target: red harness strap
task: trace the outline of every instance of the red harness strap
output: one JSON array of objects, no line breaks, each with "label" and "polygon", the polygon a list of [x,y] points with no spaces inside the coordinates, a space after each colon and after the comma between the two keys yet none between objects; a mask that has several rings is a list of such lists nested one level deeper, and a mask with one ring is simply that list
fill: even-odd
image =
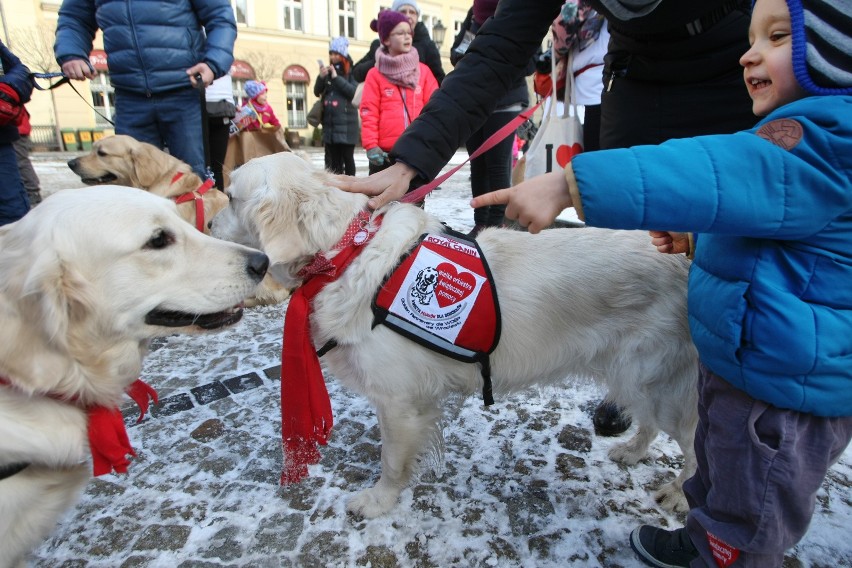
[{"label": "red harness strap", "polygon": [[[203,195],[209,191],[213,187],[215,183],[213,179],[207,179],[199,188],[194,191],[183,194],[174,198],[175,204],[181,204],[193,200],[195,201],[196,219],[196,228],[203,233],[205,225],[205,218],[203,202]],[[185,174],[179,172],[172,178],[171,183],[173,184]]]},{"label": "red harness strap", "polygon": [[280,484],[296,483],[308,475],[307,465],[318,462],[320,456],[316,444],[326,445],[333,425],[332,409],[319,361],[310,333],[310,317],[313,299],[328,284],[337,279],[365,247],[380,226],[381,217],[376,217],[370,226],[370,212],[362,211],[352,222],[343,237],[332,250],[338,253],[329,260],[324,253],[317,254],[312,262],[299,272],[304,281],[292,294],[286,311],[283,338],[281,380],[282,436],[284,455],[284,465]]},{"label": "red harness strap", "polygon": [[[126,474],[129,463],[128,455],[136,456],[135,452],[130,444],[122,416],[118,408],[95,405],[83,408],[87,412],[88,433],[89,443],[93,461],[93,475],[98,476],[113,472]],[[156,405],[158,399],[156,391],[138,378],[127,388],[126,392],[140,408],[141,412],[138,422],[143,419],[152,399]],[[69,399],[53,394],[46,394],[47,397],[63,402],[73,403],[75,399]],[[0,376],[0,385],[16,388],[8,379]]]}]

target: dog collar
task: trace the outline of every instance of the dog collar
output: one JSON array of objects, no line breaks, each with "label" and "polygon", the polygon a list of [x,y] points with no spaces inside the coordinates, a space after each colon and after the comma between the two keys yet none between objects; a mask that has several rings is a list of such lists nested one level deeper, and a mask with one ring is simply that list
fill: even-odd
[{"label": "dog collar", "polygon": [[[196,228],[203,233],[205,225],[205,217],[203,203],[203,195],[209,191],[213,187],[215,183],[213,179],[209,178],[197,189],[173,198],[176,204],[181,204],[193,200],[195,201],[196,217]],[[171,181],[171,185],[175,183],[185,175],[181,172],[177,172]]]}]

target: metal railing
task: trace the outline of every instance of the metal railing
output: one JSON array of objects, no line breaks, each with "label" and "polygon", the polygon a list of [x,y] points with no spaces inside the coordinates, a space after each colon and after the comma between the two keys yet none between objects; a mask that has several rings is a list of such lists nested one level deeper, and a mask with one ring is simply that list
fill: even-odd
[{"label": "metal railing", "polygon": [[57,132],[54,125],[33,125],[30,137],[34,151],[59,151],[63,149],[57,136]]}]

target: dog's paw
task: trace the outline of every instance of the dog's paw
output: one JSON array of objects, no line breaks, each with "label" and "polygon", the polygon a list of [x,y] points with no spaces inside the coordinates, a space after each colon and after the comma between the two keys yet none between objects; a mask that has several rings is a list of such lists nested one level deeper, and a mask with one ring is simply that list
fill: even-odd
[{"label": "dog's paw", "polygon": [[350,513],[363,518],[374,518],[383,515],[392,509],[395,505],[397,500],[398,494],[389,492],[375,487],[361,491],[358,493],[347,502],[346,509]]},{"label": "dog's paw", "polygon": [[660,487],[654,496],[656,502],[664,509],[670,512],[685,512],[689,510],[687,500],[683,492],[681,487],[674,482],[670,482]]},{"label": "dog's paw", "polygon": [[628,442],[615,445],[609,450],[608,455],[613,461],[625,464],[630,466],[634,465],[640,461],[645,457],[646,453],[645,449],[637,450],[635,446],[629,442]]}]

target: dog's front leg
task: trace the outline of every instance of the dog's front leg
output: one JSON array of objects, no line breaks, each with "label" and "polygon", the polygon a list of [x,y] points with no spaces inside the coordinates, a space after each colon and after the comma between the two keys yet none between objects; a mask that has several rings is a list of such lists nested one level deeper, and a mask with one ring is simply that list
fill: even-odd
[{"label": "dog's front leg", "polygon": [[426,444],[435,441],[438,434],[440,414],[437,407],[417,409],[398,400],[377,407],[377,411],[382,439],[382,470],[380,478],[374,487],[361,491],[348,502],[347,511],[366,518],[374,518],[391,510],[397,502],[400,493],[409,483],[416,466],[418,456]]}]

